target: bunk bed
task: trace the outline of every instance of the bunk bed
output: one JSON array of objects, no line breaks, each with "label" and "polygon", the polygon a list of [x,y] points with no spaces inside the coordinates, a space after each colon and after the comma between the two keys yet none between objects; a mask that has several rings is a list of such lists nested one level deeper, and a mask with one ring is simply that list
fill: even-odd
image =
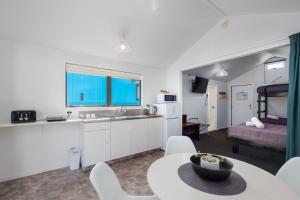
[{"label": "bunk bed", "polygon": [[257,102],[258,104],[258,112],[257,110],[258,117],[264,124],[266,128],[260,129],[254,127],[250,127],[245,125],[244,123],[230,127],[228,131],[228,139],[233,143],[232,150],[235,153],[239,153],[239,144],[255,146],[270,149],[281,152],[285,152],[286,136],[286,132],[287,118],[277,118],[279,119],[268,118],[268,98],[273,97],[283,97],[287,96],[288,92],[288,84],[277,84],[275,85],[270,85],[262,86],[257,88],[258,98]]}]

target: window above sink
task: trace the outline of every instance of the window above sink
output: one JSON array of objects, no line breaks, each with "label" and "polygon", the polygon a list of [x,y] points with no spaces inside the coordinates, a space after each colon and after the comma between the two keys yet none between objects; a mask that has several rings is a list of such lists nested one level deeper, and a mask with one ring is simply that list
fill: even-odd
[{"label": "window above sink", "polygon": [[113,70],[105,69],[94,67],[82,66],[71,64],[66,64],[66,107],[99,107],[122,106],[141,106],[142,75],[133,73],[123,72]]}]

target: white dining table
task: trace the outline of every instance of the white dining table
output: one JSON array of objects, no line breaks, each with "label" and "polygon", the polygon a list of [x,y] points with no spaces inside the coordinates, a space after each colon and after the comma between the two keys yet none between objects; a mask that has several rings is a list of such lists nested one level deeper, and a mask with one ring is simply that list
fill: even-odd
[{"label": "white dining table", "polygon": [[266,171],[255,166],[232,158],[227,158],[234,164],[233,170],[245,179],[247,186],[244,192],[236,195],[215,195],[200,191],[188,185],[182,181],[178,174],[178,168],[184,164],[190,162],[190,156],[193,154],[175,154],[163,157],[155,161],[148,170],[147,177],[149,185],[156,196],[161,200],[230,200],[300,200],[299,196],[293,191],[283,182],[275,176]]}]

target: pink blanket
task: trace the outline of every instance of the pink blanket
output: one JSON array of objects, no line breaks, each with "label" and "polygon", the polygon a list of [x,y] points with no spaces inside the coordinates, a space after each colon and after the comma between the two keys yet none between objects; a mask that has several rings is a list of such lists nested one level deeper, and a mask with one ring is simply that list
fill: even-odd
[{"label": "pink blanket", "polygon": [[228,133],[229,137],[232,137],[256,143],[257,144],[275,148],[284,149],[286,145],[286,137],[287,133],[286,130],[286,126],[272,124],[264,123],[265,127],[264,129],[259,129],[255,127],[250,127],[243,124],[238,125],[230,127]]}]

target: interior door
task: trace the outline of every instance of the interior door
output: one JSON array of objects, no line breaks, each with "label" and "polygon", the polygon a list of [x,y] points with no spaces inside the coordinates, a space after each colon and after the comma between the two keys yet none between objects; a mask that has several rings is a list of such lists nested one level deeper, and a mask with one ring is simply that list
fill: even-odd
[{"label": "interior door", "polygon": [[208,85],[207,91],[208,99],[208,123],[211,125],[208,127],[208,131],[212,131],[217,129],[217,86],[215,85]]},{"label": "interior door", "polygon": [[232,86],[232,91],[231,95],[232,103],[232,125],[236,125],[250,120],[253,114],[252,107],[253,107],[252,102],[253,104],[253,85],[249,84],[250,85],[244,85]]}]

